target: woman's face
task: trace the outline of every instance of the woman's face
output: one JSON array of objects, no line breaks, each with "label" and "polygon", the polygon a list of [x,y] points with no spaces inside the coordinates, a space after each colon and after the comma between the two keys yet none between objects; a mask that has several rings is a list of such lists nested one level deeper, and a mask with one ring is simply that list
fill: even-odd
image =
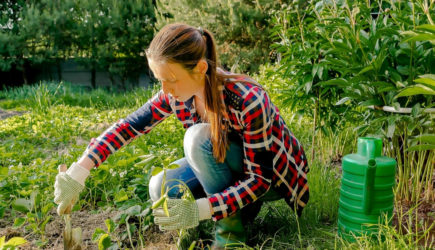
[{"label": "woman's face", "polygon": [[[194,95],[202,97],[204,86],[204,81],[200,78],[199,74],[191,73],[187,70],[180,64],[176,63],[170,63],[166,62],[162,63],[157,63],[153,60],[149,60],[149,66],[153,73],[156,78],[160,81],[162,85],[162,89],[165,94],[169,94],[173,96],[177,101],[183,102],[188,100]],[[195,72],[196,68],[192,71]]]}]

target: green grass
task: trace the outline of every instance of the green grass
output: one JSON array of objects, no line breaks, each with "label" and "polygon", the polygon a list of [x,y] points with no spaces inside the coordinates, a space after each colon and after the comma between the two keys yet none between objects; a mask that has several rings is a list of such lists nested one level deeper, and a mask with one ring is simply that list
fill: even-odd
[{"label": "green grass", "polygon": [[[21,116],[14,116],[0,121],[0,185],[2,189],[0,196],[0,219],[7,213],[9,218],[22,218],[15,222],[16,228],[22,228],[25,233],[38,235],[38,241],[34,243],[42,248],[48,243],[44,235],[44,222],[53,220],[47,211],[54,209],[53,196],[53,185],[58,165],[63,163],[70,164],[81,156],[91,138],[97,136],[113,123],[141,106],[156,90],[145,90],[141,89],[128,93],[119,93],[109,92],[101,89],[89,91],[63,83],[57,84],[52,83],[18,88],[0,92],[0,108],[24,111]],[[353,243],[346,242],[337,236],[337,215],[341,173],[336,159],[355,150],[356,136],[351,125],[346,130],[327,136],[319,134],[315,160],[310,160],[310,171],[308,175],[310,187],[310,201],[299,220],[283,201],[266,203],[248,232],[248,245],[255,249],[409,249],[429,247],[435,244],[425,234],[431,225],[421,226],[417,236],[410,227],[411,233],[402,233],[390,226],[381,227],[382,237],[376,238],[360,237]],[[125,232],[117,236],[124,249],[132,244],[140,246],[140,238],[146,233],[152,220],[149,209],[147,182],[150,176],[152,166],[163,166],[183,156],[182,143],[184,131],[180,123],[172,116],[157,127],[150,133],[136,140],[113,155],[97,169],[93,170],[75,210],[103,210],[109,207],[126,212],[114,221],[118,228],[132,227],[131,241]],[[304,119],[299,122],[290,120],[291,112],[282,108],[281,112],[291,129],[303,144],[307,153],[311,154],[311,119]],[[213,222],[205,222],[200,224],[200,230],[189,230],[183,237],[182,246],[187,248],[192,242],[202,239],[212,239]],[[142,160],[138,156],[152,154],[157,156],[156,160],[145,167],[136,164]],[[400,212],[400,207],[396,207],[397,215],[412,221],[420,220],[413,213]],[[16,201],[28,201],[22,206]],[[14,220],[10,219],[10,226],[14,225]]]}]

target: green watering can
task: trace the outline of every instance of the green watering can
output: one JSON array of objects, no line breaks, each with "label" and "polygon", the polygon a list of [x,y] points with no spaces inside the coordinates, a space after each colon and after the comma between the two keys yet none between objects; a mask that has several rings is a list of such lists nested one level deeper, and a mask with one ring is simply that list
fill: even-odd
[{"label": "green watering can", "polygon": [[357,147],[359,151],[355,154],[350,154],[343,157],[342,169],[343,171],[339,202],[338,225],[338,234],[348,241],[354,241],[353,235],[357,236],[366,235],[372,235],[378,233],[378,226],[375,224],[384,223],[386,218],[390,224],[393,214],[393,203],[394,199],[393,186],[395,183],[396,161],[390,157],[381,156],[382,148],[382,140],[378,138],[363,137],[358,139]]}]

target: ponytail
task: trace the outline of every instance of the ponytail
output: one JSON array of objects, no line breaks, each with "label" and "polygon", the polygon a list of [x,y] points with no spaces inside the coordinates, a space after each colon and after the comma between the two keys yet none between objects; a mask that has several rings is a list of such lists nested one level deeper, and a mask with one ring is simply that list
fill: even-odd
[{"label": "ponytail", "polygon": [[228,143],[228,138],[227,134],[228,128],[228,124],[224,122],[224,118],[226,115],[226,109],[225,104],[221,95],[224,88],[224,82],[222,77],[218,77],[217,66],[218,65],[215,41],[212,34],[205,29],[202,34],[206,44],[206,49],[205,58],[208,64],[208,69],[206,73],[205,96],[205,107],[207,111],[207,118],[211,126],[211,140],[213,147],[213,154],[218,162],[222,162],[225,160]]}]

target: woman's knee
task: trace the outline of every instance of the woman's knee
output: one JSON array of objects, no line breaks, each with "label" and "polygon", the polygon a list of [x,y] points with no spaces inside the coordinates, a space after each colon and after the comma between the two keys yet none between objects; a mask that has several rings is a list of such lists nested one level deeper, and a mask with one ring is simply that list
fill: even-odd
[{"label": "woman's knee", "polygon": [[212,152],[210,137],[210,124],[204,123],[196,124],[192,126],[187,129],[184,138],[184,151],[187,158],[190,159],[195,158],[196,155],[199,154]]},{"label": "woman's knee", "polygon": [[150,197],[152,201],[156,201],[160,198],[161,194],[161,189],[163,178],[163,172],[160,172],[160,173],[154,176],[152,176],[149,182],[149,191]]}]

